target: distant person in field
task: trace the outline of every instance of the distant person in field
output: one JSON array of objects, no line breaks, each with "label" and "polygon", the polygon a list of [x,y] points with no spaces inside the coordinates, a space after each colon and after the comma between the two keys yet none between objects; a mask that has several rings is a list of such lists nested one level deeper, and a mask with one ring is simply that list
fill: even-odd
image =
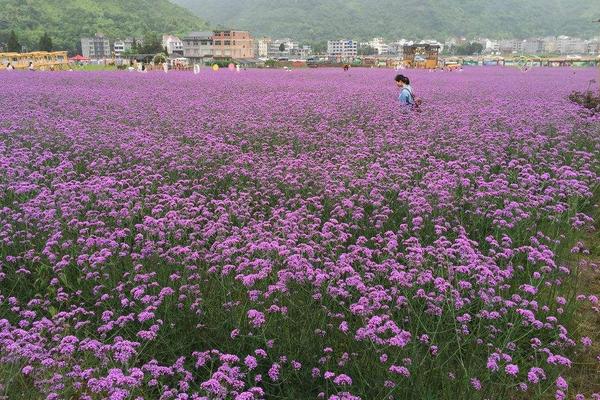
[{"label": "distant person in field", "polygon": [[28,70],[30,71],[34,71],[35,69],[33,64],[34,63],[30,61],[28,66]]},{"label": "distant person in field", "polygon": [[7,70],[10,71],[14,70],[14,66],[9,62],[6,67]]},{"label": "distant person in field", "polygon": [[345,64],[343,69],[347,72],[349,69],[350,68],[348,64]]},{"label": "distant person in field", "polygon": [[421,103],[421,100],[415,97],[412,88],[410,84],[410,79],[402,74],[398,74],[395,79],[397,85],[401,90],[398,98],[400,103],[404,107],[411,108],[419,111],[419,107]]}]

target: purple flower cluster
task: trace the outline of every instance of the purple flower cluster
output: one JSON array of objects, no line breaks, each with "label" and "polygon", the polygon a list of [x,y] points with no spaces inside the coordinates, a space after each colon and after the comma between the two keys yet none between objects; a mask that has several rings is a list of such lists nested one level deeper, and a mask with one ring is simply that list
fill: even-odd
[{"label": "purple flower cluster", "polygon": [[195,76],[186,73],[136,75],[116,73],[3,74],[0,104],[0,380],[0,396],[28,390],[38,398],[125,399],[224,399],[253,400],[273,398],[375,399],[382,398],[530,398],[553,390],[560,399],[572,393],[566,378],[573,353],[591,350],[593,339],[572,333],[572,308],[581,305],[599,310],[597,296],[571,291],[576,265],[567,261],[587,252],[581,238],[593,225],[592,215],[600,186],[600,121],[565,99],[572,90],[581,90],[595,74],[593,70],[541,69],[527,72],[501,68],[468,70],[453,74],[413,71],[411,78],[425,102],[421,114],[400,113],[390,70],[355,70],[346,75],[333,70],[220,72]]}]

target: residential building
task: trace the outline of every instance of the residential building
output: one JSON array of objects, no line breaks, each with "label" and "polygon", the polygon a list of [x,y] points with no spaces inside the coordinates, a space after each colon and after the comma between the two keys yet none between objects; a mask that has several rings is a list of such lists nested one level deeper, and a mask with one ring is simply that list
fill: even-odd
[{"label": "residential building", "polygon": [[547,37],[543,38],[544,44],[544,53],[547,54],[553,54],[558,52],[558,45],[557,38],[552,36]]},{"label": "residential building", "polygon": [[164,48],[166,48],[168,55],[176,55],[183,56],[184,50],[183,45],[183,41],[179,37],[171,35],[163,35],[162,40],[162,44]]},{"label": "residential building", "polygon": [[113,46],[113,51],[116,58],[121,58],[123,53],[131,51],[135,42],[138,45],[142,45],[144,41],[133,38],[127,38],[123,40],[119,39],[114,41]]},{"label": "residential building", "polygon": [[334,57],[338,59],[348,59],[355,58],[358,53],[358,43],[353,40],[337,40],[333,41],[328,41],[327,48],[327,52],[330,57]]},{"label": "residential building", "polygon": [[202,32],[192,32],[188,34],[182,39],[183,57],[187,58],[192,63],[203,63],[205,59],[209,59],[213,57],[213,33],[208,31]]},{"label": "residential building", "polygon": [[404,47],[406,46],[410,46],[414,44],[414,43],[415,42],[404,39],[403,39],[396,41],[389,44],[388,53],[390,55],[396,56],[400,58],[404,57],[403,56]]},{"label": "residential building", "polygon": [[290,51],[290,55],[294,58],[306,59],[310,57],[312,54],[312,47],[308,45],[303,45],[303,46],[295,48]]},{"label": "residential building", "polygon": [[586,53],[587,48],[586,44],[584,40],[579,38],[574,38],[567,36],[559,36],[557,39],[557,48],[558,52],[562,55],[582,54]]},{"label": "residential building", "polygon": [[267,49],[267,57],[274,59],[280,59],[284,58],[287,59],[296,57],[300,57],[304,52],[299,43],[289,38],[284,38],[282,39],[277,39],[273,40],[268,44]]},{"label": "residential building", "polygon": [[509,40],[501,40],[498,44],[499,52],[505,54],[521,54],[523,51],[523,41],[516,39],[511,39]]},{"label": "residential building", "polygon": [[110,43],[109,39],[102,34],[98,32],[94,37],[90,38],[81,38],[82,55],[87,58],[92,59],[102,59],[111,57],[111,50]]},{"label": "residential building", "polygon": [[483,53],[487,54],[491,54],[495,55],[500,53],[500,43],[496,40],[485,39],[480,43],[482,44],[484,48]]},{"label": "residential building", "polygon": [[592,55],[599,55],[600,53],[600,38],[595,38],[590,40],[586,41],[586,53]]},{"label": "residential building", "polygon": [[261,58],[268,58],[269,48],[273,40],[269,37],[262,37],[256,41],[256,48],[255,55]]},{"label": "residential building", "polygon": [[368,42],[359,44],[362,47],[370,47],[376,50],[378,55],[385,55],[389,54],[390,50],[390,46],[389,45],[385,43],[384,39],[380,37],[377,37]]},{"label": "residential building", "polygon": [[218,58],[245,59],[250,59],[254,58],[254,41],[249,32],[245,31],[229,30],[219,30],[214,32],[213,37],[213,57]]},{"label": "residential building", "polygon": [[545,45],[545,43],[543,39],[539,38],[529,38],[531,39],[526,39],[523,43],[523,53],[531,55],[540,54],[544,53]]}]

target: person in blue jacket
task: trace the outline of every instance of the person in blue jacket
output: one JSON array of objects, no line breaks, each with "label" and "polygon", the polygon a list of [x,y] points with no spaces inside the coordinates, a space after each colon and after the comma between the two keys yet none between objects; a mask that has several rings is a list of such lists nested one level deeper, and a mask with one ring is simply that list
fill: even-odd
[{"label": "person in blue jacket", "polygon": [[410,84],[409,78],[401,74],[398,74],[395,79],[397,85],[401,90],[399,96],[399,100],[400,104],[404,106],[415,107],[416,105],[415,99]]}]

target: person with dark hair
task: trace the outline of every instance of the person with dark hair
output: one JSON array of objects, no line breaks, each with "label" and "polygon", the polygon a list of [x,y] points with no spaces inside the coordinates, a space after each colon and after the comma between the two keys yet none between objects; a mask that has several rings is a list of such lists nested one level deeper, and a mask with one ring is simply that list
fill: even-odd
[{"label": "person with dark hair", "polygon": [[421,99],[414,96],[414,93],[410,84],[410,79],[402,74],[398,74],[395,79],[397,85],[401,90],[399,97],[399,101],[402,106],[406,106],[411,107],[418,111],[420,111],[419,107],[422,103]]},{"label": "person with dark hair", "polygon": [[397,85],[401,90],[399,97],[400,104],[406,106],[414,106],[415,102],[409,78],[401,74],[398,74],[395,79]]},{"label": "person with dark hair", "polygon": [[10,71],[14,70],[14,67],[9,61],[6,67],[6,69]]}]

